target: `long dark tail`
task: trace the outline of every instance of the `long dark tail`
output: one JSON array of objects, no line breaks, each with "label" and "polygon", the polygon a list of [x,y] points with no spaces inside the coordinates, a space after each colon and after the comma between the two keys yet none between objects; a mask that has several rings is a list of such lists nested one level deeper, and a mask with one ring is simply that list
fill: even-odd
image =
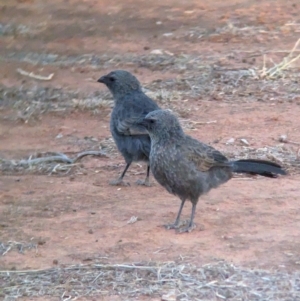
[{"label": "long dark tail", "polygon": [[233,172],[240,173],[256,174],[267,177],[271,177],[272,178],[277,177],[278,174],[285,175],[287,174],[285,170],[279,165],[270,161],[263,160],[247,159],[241,159],[243,160],[231,161],[232,165],[232,168]]}]

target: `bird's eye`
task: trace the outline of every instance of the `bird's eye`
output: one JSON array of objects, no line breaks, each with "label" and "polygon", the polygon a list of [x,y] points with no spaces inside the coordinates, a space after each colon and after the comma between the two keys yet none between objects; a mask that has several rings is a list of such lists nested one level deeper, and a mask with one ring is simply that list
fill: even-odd
[{"label": "bird's eye", "polygon": [[115,79],[114,77],[110,77],[109,79],[112,83],[113,81],[114,83]]},{"label": "bird's eye", "polygon": [[150,122],[152,124],[156,123],[155,122],[155,120],[151,119]]}]

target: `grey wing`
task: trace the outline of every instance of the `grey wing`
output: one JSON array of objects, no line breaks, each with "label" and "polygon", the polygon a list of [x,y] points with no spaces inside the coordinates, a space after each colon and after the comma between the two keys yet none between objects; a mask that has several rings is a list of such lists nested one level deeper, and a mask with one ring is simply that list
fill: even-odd
[{"label": "grey wing", "polygon": [[206,171],[213,167],[214,166],[228,166],[229,163],[227,158],[220,152],[212,147],[197,140],[189,136],[186,136],[186,146],[187,158],[191,161],[195,163],[197,167],[200,171]]},{"label": "grey wing", "polygon": [[117,130],[124,135],[148,135],[147,131],[142,127],[141,127],[136,124],[140,119],[140,118],[133,117],[129,117],[127,118],[122,120],[118,120],[117,125]]},{"label": "grey wing", "polygon": [[138,122],[141,122],[146,115],[151,111],[155,110],[159,108],[155,102],[144,94],[140,92],[139,93],[135,93],[131,95],[124,98],[122,104],[118,109],[118,120],[116,124],[117,130],[124,135],[148,135],[148,134],[144,127],[138,125]]}]

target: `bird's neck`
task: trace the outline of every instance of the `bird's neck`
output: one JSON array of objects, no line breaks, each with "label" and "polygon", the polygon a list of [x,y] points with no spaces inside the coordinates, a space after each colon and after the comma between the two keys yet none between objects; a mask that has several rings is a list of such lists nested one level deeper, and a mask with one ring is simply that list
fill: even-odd
[{"label": "bird's neck", "polygon": [[124,89],[120,89],[117,91],[111,91],[113,95],[115,102],[117,102],[117,103],[121,101],[123,101],[124,97],[132,95],[140,91],[139,89],[130,89],[132,90]]},{"label": "bird's neck", "polygon": [[164,148],[170,147],[176,144],[181,143],[184,139],[184,133],[179,132],[173,133],[169,131],[170,132],[161,133],[157,136],[151,136],[151,142],[153,146],[158,146]]}]

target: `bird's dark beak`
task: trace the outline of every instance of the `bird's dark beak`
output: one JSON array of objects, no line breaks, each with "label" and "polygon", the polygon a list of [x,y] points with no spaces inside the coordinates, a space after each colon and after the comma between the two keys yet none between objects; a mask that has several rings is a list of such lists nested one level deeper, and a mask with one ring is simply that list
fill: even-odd
[{"label": "bird's dark beak", "polygon": [[137,123],[138,125],[144,127],[145,129],[149,129],[150,127],[150,119],[144,118],[143,120]]},{"label": "bird's dark beak", "polygon": [[107,77],[105,76],[100,77],[97,81],[97,82],[102,83],[104,83],[105,85]]},{"label": "bird's dark beak", "polygon": [[138,123],[138,124],[144,128],[148,131],[149,131],[153,128],[153,124],[154,120],[151,118],[147,119],[149,118],[144,118],[143,120]]}]

